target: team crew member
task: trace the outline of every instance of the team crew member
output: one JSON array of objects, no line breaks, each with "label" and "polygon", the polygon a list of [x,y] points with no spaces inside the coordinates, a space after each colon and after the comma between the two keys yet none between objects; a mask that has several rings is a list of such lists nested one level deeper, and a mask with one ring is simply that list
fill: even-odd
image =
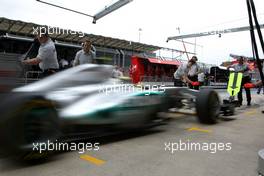
[{"label": "team crew member", "polygon": [[[258,86],[257,87],[258,91],[257,89],[257,94],[260,94],[262,88],[263,90],[263,95],[264,93],[264,85],[263,87],[262,82],[263,81],[259,80],[258,79],[257,84],[261,84]],[[262,72],[264,73],[263,70],[264,72],[264,65],[262,60],[261,64],[262,68]]]},{"label": "team crew member", "polygon": [[[197,82],[198,80],[198,76],[200,68],[199,67],[197,63],[198,59],[196,56],[193,56],[190,60],[193,64],[192,63],[191,67],[188,72],[188,76],[189,80],[191,80],[193,82]],[[188,85],[191,89],[195,89],[198,90],[199,88],[199,86],[193,86],[193,85],[189,83]]]},{"label": "team crew member", "polygon": [[[234,65],[227,67],[230,68],[234,68],[235,72],[239,72],[244,74],[243,75],[240,91],[238,94],[238,100],[240,105],[242,105],[243,100],[242,93],[244,85],[244,84],[252,82],[251,81],[251,79],[249,73],[249,66],[248,64],[244,62],[244,58],[243,57],[239,57],[238,59],[238,63]],[[247,105],[250,106],[251,104],[251,96],[250,89],[245,87],[246,94],[247,100]]]},{"label": "team crew member", "polygon": [[[262,83],[262,80],[258,80],[260,81],[257,81],[255,85],[253,85],[254,87],[263,86],[264,86]],[[264,63],[262,67],[262,71],[264,74]]]},{"label": "team crew member", "polygon": [[92,51],[92,44],[90,40],[86,40],[83,45],[83,49],[77,52],[73,63],[73,66],[77,66],[78,65],[90,63],[95,63],[95,53],[96,52]]},{"label": "team crew member", "polygon": [[120,69],[116,64],[112,73],[112,77],[115,78],[119,78],[123,76],[123,74]]},{"label": "team crew member", "polygon": [[188,76],[188,74],[191,68],[194,63],[192,59],[187,62],[189,63],[184,63],[180,65],[174,74],[174,86],[181,87],[182,87],[184,83],[191,84],[193,84],[193,81],[190,80]]},{"label": "team crew member", "polygon": [[[256,84],[248,83],[244,85],[244,87],[249,89],[252,88],[260,86],[263,86],[262,80],[259,80],[259,82],[258,80]],[[263,64],[262,71],[264,74],[264,66]],[[264,110],[262,110],[262,113],[264,113]]]},{"label": "team crew member", "polygon": [[38,49],[38,54],[35,58],[24,60],[23,63],[29,65],[39,65],[40,69],[43,71],[42,76],[43,77],[49,76],[50,75],[56,72],[59,68],[59,66],[57,58],[57,54],[55,46],[53,41],[52,41],[47,33],[43,34],[41,34],[37,36],[37,38],[40,44],[39,51]]}]

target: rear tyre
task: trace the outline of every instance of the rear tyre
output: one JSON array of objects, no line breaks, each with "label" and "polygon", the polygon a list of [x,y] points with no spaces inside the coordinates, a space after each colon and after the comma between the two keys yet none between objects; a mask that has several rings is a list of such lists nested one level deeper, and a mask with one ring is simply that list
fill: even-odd
[{"label": "rear tyre", "polygon": [[215,91],[207,89],[205,89],[200,91],[196,99],[196,108],[198,120],[202,123],[207,124],[213,124],[217,123],[217,121],[220,111],[221,106],[220,105],[220,101],[218,95]]}]

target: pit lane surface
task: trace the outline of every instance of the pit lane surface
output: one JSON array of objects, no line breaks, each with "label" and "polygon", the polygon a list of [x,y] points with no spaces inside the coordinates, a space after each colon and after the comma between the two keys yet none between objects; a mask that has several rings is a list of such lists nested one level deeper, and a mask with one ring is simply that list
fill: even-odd
[{"label": "pit lane surface", "polygon": [[[257,151],[264,147],[264,115],[260,113],[263,108],[263,95],[258,95],[254,94],[252,106],[250,107],[243,106],[237,110],[237,114],[231,119],[221,120],[218,124],[211,126],[199,124],[194,116],[188,115],[173,115],[172,119],[168,125],[146,131],[112,136],[98,139],[101,144],[99,151],[85,152],[84,154],[104,162],[100,165],[97,165],[93,162],[79,158],[84,155],[77,152],[65,152],[55,156],[50,161],[28,165],[15,163],[4,159],[0,159],[0,176],[46,176],[50,175],[59,176],[85,176],[89,175],[98,176],[136,176],[170,176],[174,175],[189,176],[222,176],[226,175],[239,176],[253,176],[257,175]],[[214,154],[207,151],[174,151],[174,153],[165,149],[165,143],[179,143],[179,140],[200,143],[231,143],[232,149],[229,151],[218,151]],[[226,96],[222,92],[220,95]]]}]

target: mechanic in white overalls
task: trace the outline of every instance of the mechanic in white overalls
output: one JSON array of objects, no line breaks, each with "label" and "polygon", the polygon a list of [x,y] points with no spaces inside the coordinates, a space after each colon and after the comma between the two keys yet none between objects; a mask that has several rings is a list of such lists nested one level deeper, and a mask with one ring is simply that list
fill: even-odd
[{"label": "mechanic in white overalls", "polygon": [[50,75],[56,73],[59,68],[59,66],[57,58],[57,54],[54,42],[52,41],[47,32],[43,30],[40,34],[37,35],[38,41],[40,42],[40,46],[38,51],[38,55],[35,58],[29,59],[24,60],[23,63],[29,65],[39,65],[40,69],[42,70],[42,74],[41,77],[45,77]]},{"label": "mechanic in white overalls", "polygon": [[188,76],[188,74],[191,68],[194,63],[192,59],[190,60],[186,63],[182,63],[178,68],[174,74],[174,86],[179,87],[181,87],[185,85],[186,84],[193,84],[193,81],[190,80]]}]

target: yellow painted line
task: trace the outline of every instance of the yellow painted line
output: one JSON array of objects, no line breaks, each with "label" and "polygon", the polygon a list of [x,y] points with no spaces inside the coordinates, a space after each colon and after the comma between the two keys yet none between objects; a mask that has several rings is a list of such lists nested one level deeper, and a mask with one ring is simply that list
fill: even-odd
[{"label": "yellow painted line", "polygon": [[211,133],[212,131],[211,130],[207,130],[196,127],[194,127],[186,129],[189,131],[195,131],[207,133]]},{"label": "yellow painted line", "polygon": [[101,165],[105,164],[105,161],[98,159],[89,155],[81,155],[80,158],[87,161],[92,162],[90,163],[94,164],[98,166],[102,166]]},{"label": "yellow painted line", "polygon": [[166,116],[172,118],[176,118],[174,119],[178,118],[182,118],[186,117],[182,114],[171,113],[167,113]]},{"label": "yellow painted line", "polygon": [[252,111],[245,112],[245,115],[254,115],[258,112],[255,110],[250,110]]}]

